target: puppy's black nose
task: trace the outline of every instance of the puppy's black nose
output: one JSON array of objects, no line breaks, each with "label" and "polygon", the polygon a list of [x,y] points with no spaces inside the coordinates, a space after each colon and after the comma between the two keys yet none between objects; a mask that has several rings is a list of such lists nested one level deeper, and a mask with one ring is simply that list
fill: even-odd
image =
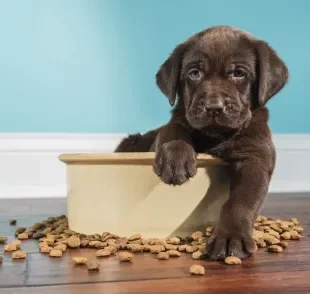
[{"label": "puppy's black nose", "polygon": [[205,109],[209,115],[218,115],[223,111],[224,107],[224,102],[219,99],[217,99],[211,100],[211,99],[206,102]]}]

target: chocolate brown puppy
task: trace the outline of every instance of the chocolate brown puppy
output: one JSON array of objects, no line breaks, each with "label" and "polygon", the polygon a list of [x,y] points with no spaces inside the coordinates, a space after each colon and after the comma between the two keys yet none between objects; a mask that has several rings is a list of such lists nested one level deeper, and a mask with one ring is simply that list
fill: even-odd
[{"label": "chocolate brown puppy", "polygon": [[275,164],[275,150],[268,125],[268,111],[265,106],[266,102],[283,88],[288,79],[288,71],[286,66],[273,49],[265,42],[239,29],[226,26],[216,26],[203,31],[191,37],[176,48],[160,68],[156,76],[157,85],[168,98],[172,106],[176,103],[170,120],[166,125],[142,135],[136,134],[124,139],[117,148],[115,152],[138,152],[155,151],[154,171],[166,184],[181,185],[196,174],[196,154],[204,152],[219,157],[229,163],[231,183],[229,200],[222,207],[220,219],[207,246],[207,251],[211,259],[223,259],[230,255],[244,259],[255,252],[256,246],[252,238],[253,222],[266,196]]}]

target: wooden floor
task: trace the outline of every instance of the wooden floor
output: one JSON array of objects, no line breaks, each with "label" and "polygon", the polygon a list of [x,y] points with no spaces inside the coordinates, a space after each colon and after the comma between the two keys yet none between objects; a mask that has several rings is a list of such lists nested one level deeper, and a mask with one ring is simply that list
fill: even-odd
[{"label": "wooden floor", "polygon": [[[133,263],[121,265],[115,257],[100,260],[101,269],[99,273],[89,273],[86,268],[79,268],[72,266],[71,257],[81,255],[90,257],[95,254],[91,249],[75,250],[68,251],[62,259],[52,259],[38,252],[37,242],[31,240],[23,242],[23,249],[29,253],[27,261],[12,261],[10,255],[3,252],[3,245],[0,245],[0,255],[4,255],[4,261],[0,268],[0,294],[38,293],[42,294],[87,293],[128,293],[141,294],[152,293],[156,294],[191,293],[241,294],[246,293],[252,294],[261,293],[267,294],[310,293],[310,194],[300,194],[296,195],[270,195],[264,206],[263,214],[283,218],[298,217],[305,229],[304,238],[300,241],[292,241],[288,249],[282,254],[272,254],[261,250],[252,258],[246,261],[240,266],[227,266],[218,262],[204,261],[194,261],[188,255],[166,261],[160,261],[150,254],[136,254]],[[60,199],[52,200],[0,200],[0,235],[7,235],[12,239],[14,234],[14,227],[9,226],[8,218],[17,218],[19,226],[27,226],[48,216],[64,214],[66,210],[65,201]],[[203,265],[207,271],[204,277],[193,277],[188,274],[189,266],[196,263]]]}]

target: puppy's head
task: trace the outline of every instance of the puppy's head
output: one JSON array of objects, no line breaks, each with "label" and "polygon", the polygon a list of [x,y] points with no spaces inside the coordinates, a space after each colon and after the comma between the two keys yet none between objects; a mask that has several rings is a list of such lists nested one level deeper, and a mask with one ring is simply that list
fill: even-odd
[{"label": "puppy's head", "polygon": [[251,110],[263,105],[286,84],[288,77],[288,71],[285,65],[269,45],[265,42],[257,39],[248,33],[228,26],[218,26],[203,31],[193,36],[177,47],[160,68],[156,76],[157,84],[161,90],[169,99],[170,104],[174,105],[177,96],[185,111],[185,117],[192,127],[199,130],[209,129],[218,130],[238,129],[251,119]]}]

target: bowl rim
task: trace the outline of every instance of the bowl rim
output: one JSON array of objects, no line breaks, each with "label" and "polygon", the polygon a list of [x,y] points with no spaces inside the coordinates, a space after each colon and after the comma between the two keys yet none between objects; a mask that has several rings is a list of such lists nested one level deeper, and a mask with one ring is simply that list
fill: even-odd
[{"label": "bowl rim", "polygon": [[[138,165],[152,165],[155,157],[155,152],[142,152],[118,153],[78,153],[62,154],[58,156],[58,159],[66,164],[75,165]],[[227,165],[224,161],[220,159],[204,153],[199,153],[197,157],[197,166],[201,167],[205,166],[214,165]]]}]

